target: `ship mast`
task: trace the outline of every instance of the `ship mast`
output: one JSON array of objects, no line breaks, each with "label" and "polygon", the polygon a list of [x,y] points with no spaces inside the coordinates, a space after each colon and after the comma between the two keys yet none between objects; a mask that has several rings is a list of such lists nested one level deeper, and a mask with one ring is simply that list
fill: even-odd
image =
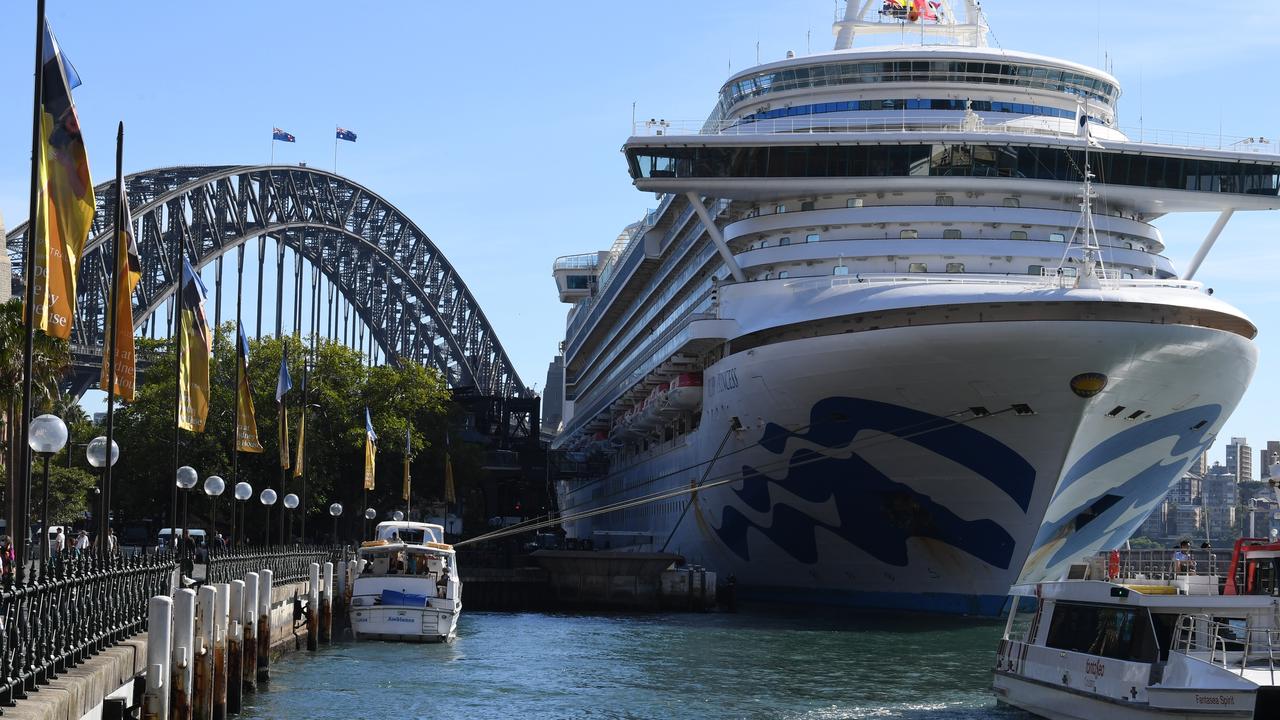
[{"label": "ship mast", "polygon": [[[851,49],[858,38],[874,35],[897,35],[904,38],[908,30],[913,38],[918,34],[921,44],[939,44],[986,47],[987,23],[977,0],[963,0],[959,3],[952,0],[847,0],[843,18],[834,22],[835,50]],[[963,5],[963,16],[956,14],[957,5]]]}]

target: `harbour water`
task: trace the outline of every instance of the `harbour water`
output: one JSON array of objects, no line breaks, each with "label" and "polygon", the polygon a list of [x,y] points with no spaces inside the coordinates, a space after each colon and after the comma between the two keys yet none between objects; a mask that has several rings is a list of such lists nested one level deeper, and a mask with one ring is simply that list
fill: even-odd
[{"label": "harbour water", "polygon": [[521,614],[468,612],[462,617],[456,642],[445,646],[386,643],[337,644],[314,654],[291,654],[273,666],[269,691],[246,697],[243,718],[312,720],[368,718],[793,718],[797,719],[878,718],[1005,718],[1016,720],[1031,717],[1007,708],[997,708],[988,690],[1000,626],[992,622],[925,618],[812,616],[797,620],[792,611],[642,616]]}]

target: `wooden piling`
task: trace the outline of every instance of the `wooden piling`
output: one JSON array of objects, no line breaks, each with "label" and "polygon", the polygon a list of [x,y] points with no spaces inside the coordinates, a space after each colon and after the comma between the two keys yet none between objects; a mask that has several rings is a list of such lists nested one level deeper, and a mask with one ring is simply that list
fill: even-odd
[{"label": "wooden piling", "polygon": [[270,673],[272,594],[272,579],[273,571],[269,569],[264,569],[259,572],[258,612],[257,663],[257,678],[260,683],[269,681]]},{"label": "wooden piling", "polygon": [[213,640],[212,669],[212,720],[226,720],[227,712],[227,632],[229,596],[229,587],[226,583],[214,584],[215,595],[212,636]]},{"label": "wooden piling", "polygon": [[196,602],[196,595],[191,589],[181,589],[174,593],[174,615],[170,680],[170,720],[191,720],[191,691],[194,656],[194,622]]},{"label": "wooden piling", "polygon": [[334,580],[334,567],[332,562],[325,562],[324,569],[323,594],[321,598],[320,615],[319,641],[329,645],[332,641],[333,606],[334,592],[333,584]]},{"label": "wooden piling", "polygon": [[319,596],[320,564],[313,562],[309,568],[308,601],[306,617],[307,623],[307,650],[312,651],[318,650],[319,640]]},{"label": "wooden piling", "polygon": [[244,602],[242,650],[243,654],[242,669],[242,686],[244,691],[252,692],[256,690],[257,644],[257,628],[259,580],[257,572],[247,572],[245,576],[245,595]]},{"label": "wooden piling", "polygon": [[197,638],[195,649],[194,678],[192,686],[192,720],[212,720],[213,666],[213,644],[214,608],[216,593],[213,587],[207,585],[200,588],[198,595],[198,610],[196,618]]},{"label": "wooden piling", "polygon": [[169,690],[170,666],[172,654],[171,640],[172,620],[172,599],[164,595],[152,597],[149,601],[147,659],[147,666],[141,714],[142,720],[169,720]]},{"label": "wooden piling", "polygon": [[226,710],[228,714],[237,714],[241,711],[243,687],[243,644],[244,580],[234,580],[230,583],[229,594],[228,617],[226,693]]}]

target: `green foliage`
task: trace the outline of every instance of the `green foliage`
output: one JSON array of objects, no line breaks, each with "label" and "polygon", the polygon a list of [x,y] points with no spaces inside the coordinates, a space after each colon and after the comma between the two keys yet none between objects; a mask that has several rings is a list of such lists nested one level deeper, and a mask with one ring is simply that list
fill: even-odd
[{"label": "green foliage", "polygon": [[1160,549],[1164,547],[1161,543],[1144,536],[1145,537],[1134,537],[1129,540],[1129,546],[1133,549]]},{"label": "green foliage", "polygon": [[[85,510],[92,511],[97,505],[99,495],[94,491],[98,482],[97,476],[81,468],[69,468],[53,465],[51,461],[50,472],[50,490],[49,525],[68,524],[83,518]],[[41,511],[40,505],[43,491],[43,469],[38,463],[33,469],[32,477],[33,491],[32,505],[33,511],[33,519],[38,519]]]},{"label": "green foliage", "polygon": [[[452,406],[446,382],[437,371],[414,364],[366,368],[360,353],[322,338],[317,344],[315,364],[303,375],[310,348],[292,337],[250,340],[249,376],[260,442],[266,451],[260,454],[240,453],[238,479],[252,484],[255,494],[267,486],[302,496],[302,484],[291,471],[282,479],[275,393],[282,352],[287,347],[293,389],[287,394],[290,464],[294,463],[304,395],[306,404],[307,487],[306,508],[317,533],[330,531],[327,507],[333,501],[343,502],[348,522],[353,520],[362,499],[365,406],[369,408],[379,440],[376,490],[370,494],[369,505],[384,509],[399,504],[406,428],[410,432],[414,457],[415,494],[441,496],[444,436]],[[138,356],[149,368],[139,382],[136,400],[116,412],[116,437],[122,451],[113,492],[119,518],[168,518],[173,483],[175,378],[174,355],[167,343],[139,339]],[[218,515],[227,519],[234,483],[232,449],[236,355],[233,323],[220,328],[212,371],[210,410],[204,434],[181,431],[180,463],[194,467],[202,478],[219,474],[228,483]],[[191,500],[191,512],[202,517],[209,506],[203,497]],[[256,501],[249,517],[262,517]],[[455,479],[461,477],[455,460]]]}]

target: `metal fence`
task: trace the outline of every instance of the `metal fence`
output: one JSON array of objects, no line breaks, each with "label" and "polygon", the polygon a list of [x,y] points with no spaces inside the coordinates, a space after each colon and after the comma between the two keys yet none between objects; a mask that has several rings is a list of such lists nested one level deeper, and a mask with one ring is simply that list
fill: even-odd
[{"label": "metal fence", "polygon": [[242,579],[247,572],[254,572],[264,569],[272,570],[274,583],[285,583],[305,581],[309,579],[309,570],[311,563],[333,562],[337,568],[343,562],[353,556],[349,548],[342,546],[293,545],[268,550],[261,548],[236,548],[210,551],[205,579],[206,583],[226,583],[236,579]]},{"label": "metal fence", "polygon": [[7,706],[109,646],[146,629],[148,600],[151,596],[169,594],[176,558],[170,553],[135,558],[86,556],[57,558],[24,571],[6,574],[0,582],[0,703]]}]

